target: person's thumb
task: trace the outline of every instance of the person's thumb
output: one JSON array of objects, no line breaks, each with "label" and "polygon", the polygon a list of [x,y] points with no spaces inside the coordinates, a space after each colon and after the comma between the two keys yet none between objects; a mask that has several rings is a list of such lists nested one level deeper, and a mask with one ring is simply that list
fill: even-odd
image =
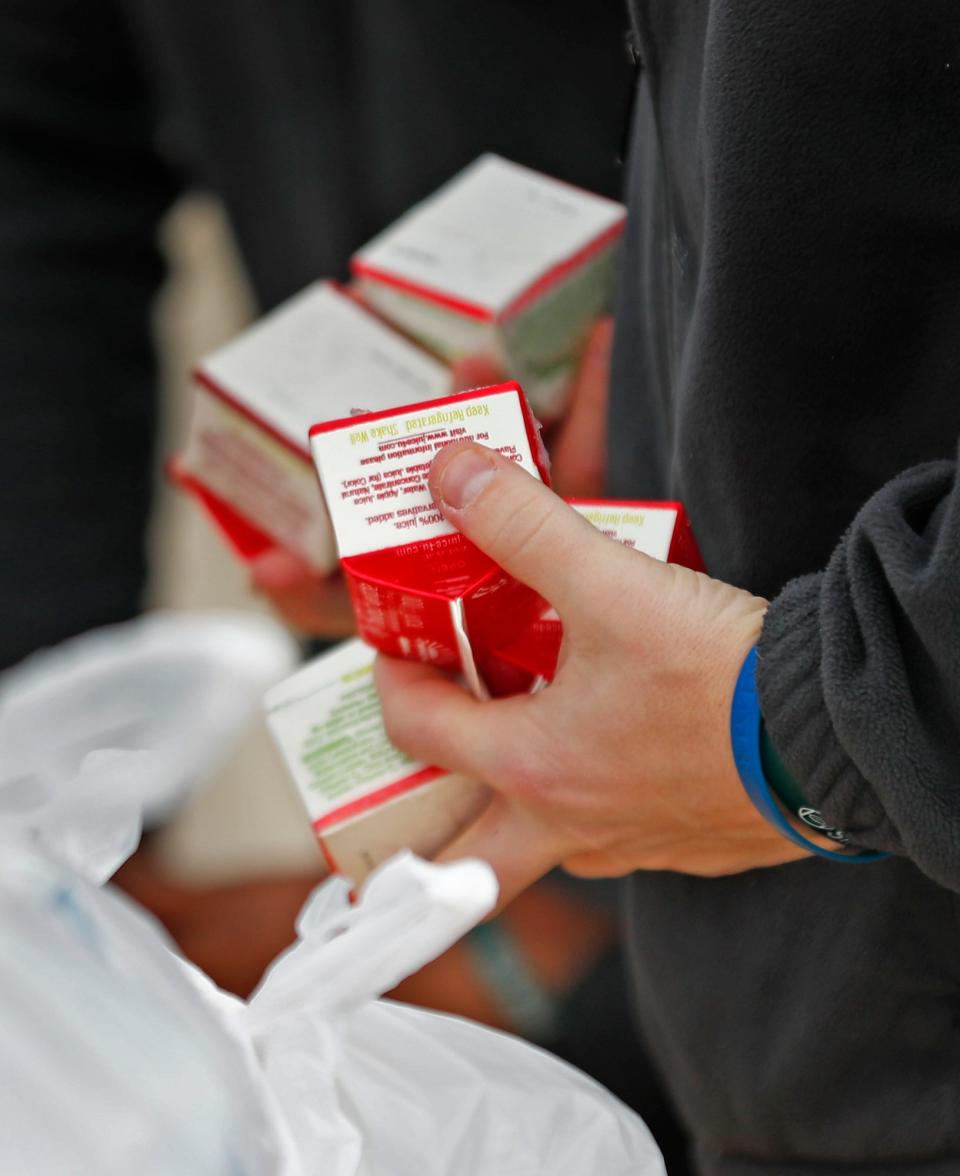
[{"label": "person's thumb", "polygon": [[442,449],[435,458],[430,472],[430,487],[439,509],[469,539],[507,571],[542,595],[564,616],[575,612],[596,561],[606,549],[603,537],[575,511],[537,479],[494,451],[473,442],[457,442]]}]

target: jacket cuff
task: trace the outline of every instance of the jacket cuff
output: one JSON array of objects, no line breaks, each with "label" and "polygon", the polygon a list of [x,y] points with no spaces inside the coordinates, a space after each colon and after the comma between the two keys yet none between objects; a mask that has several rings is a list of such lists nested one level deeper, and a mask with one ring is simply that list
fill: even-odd
[{"label": "jacket cuff", "polygon": [[902,854],[904,850],[899,834],[886,816],[873,789],[838,742],[824,696],[820,669],[821,655],[819,609],[822,574],[801,577],[789,583],[768,609],[758,647],[757,682],[763,719],[772,740],[786,767],[798,782],[810,804],[819,810],[830,825],[843,829],[857,847]]}]

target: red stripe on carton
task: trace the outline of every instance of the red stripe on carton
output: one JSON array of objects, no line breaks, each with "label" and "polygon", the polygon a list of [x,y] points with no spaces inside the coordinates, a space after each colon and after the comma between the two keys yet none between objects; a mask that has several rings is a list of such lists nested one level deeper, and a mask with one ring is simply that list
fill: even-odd
[{"label": "red stripe on carton", "polygon": [[425,767],[412,774],[338,808],[332,810],[313,822],[314,829],[319,834],[338,826],[351,819],[381,806],[387,802],[446,774],[442,769],[435,767]]},{"label": "red stripe on carton", "polygon": [[358,256],[351,260],[351,271],[355,277],[388,285],[414,297],[433,302],[457,313],[483,321],[492,321],[497,317],[496,312],[489,308],[446,293],[441,290],[407,278],[400,274],[366,263]]}]

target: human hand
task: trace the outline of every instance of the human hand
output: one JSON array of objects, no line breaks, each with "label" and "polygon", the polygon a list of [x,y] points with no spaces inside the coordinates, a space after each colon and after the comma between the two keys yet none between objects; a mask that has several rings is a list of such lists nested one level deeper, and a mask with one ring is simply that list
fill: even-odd
[{"label": "human hand", "polygon": [[[596,323],[588,336],[564,416],[544,430],[544,441],[550,456],[552,486],[561,497],[596,498],[603,493],[606,464],[606,421],[613,328],[613,319],[606,317]],[[479,355],[465,357],[453,366],[453,387],[463,389],[497,383],[505,378],[503,371],[489,357]]]},{"label": "human hand", "polygon": [[583,876],[615,876],[643,868],[713,876],[791,861],[806,854],[766,823],[746,796],[733,760],[729,732],[731,699],[741,665],[760,632],[766,601],[680,566],[663,564],[605,538],[537,480],[491,451],[472,443],[454,443],[435,457],[429,481],[438,505],[449,520],[509,572],[541,593],[560,613],[565,634],[555,681],[541,693],[480,703],[440,672],[420,664],[378,658],[376,676],[389,738],[410,755],[490,783],[496,794],[482,816],[442,854],[446,860],[477,855],[494,865],[505,901],[558,864]]},{"label": "human hand", "polygon": [[324,578],[294,555],[276,547],[253,560],[250,565],[251,583],[254,590],[266,596],[273,607],[290,626],[304,635],[325,638],[351,637],[356,631],[356,622],[346,582],[340,571]]},{"label": "human hand", "polygon": [[[565,417],[545,433],[545,441],[551,453],[551,477],[556,492],[566,497],[598,497],[602,490],[605,461],[605,420],[613,321],[607,317],[596,324],[588,339]],[[293,554],[276,547],[250,563],[252,589],[268,598],[273,608],[291,628],[307,636],[334,638],[352,636],[357,630],[349,593],[341,573],[322,577]],[[496,384],[505,377],[492,358],[482,355],[464,357],[453,365],[451,383],[453,390]]]}]

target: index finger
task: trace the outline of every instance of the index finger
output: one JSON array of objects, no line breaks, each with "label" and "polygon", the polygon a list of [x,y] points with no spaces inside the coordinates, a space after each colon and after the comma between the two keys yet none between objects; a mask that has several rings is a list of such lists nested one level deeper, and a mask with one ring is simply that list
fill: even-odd
[{"label": "index finger", "polygon": [[379,655],[375,664],[375,682],[380,696],[383,721],[388,737],[399,749],[418,761],[439,766],[499,787],[516,775],[512,767],[518,748],[534,754],[535,735],[521,713],[522,708],[536,701],[529,696],[480,701],[452,681],[443,673],[421,663],[403,661]]}]

